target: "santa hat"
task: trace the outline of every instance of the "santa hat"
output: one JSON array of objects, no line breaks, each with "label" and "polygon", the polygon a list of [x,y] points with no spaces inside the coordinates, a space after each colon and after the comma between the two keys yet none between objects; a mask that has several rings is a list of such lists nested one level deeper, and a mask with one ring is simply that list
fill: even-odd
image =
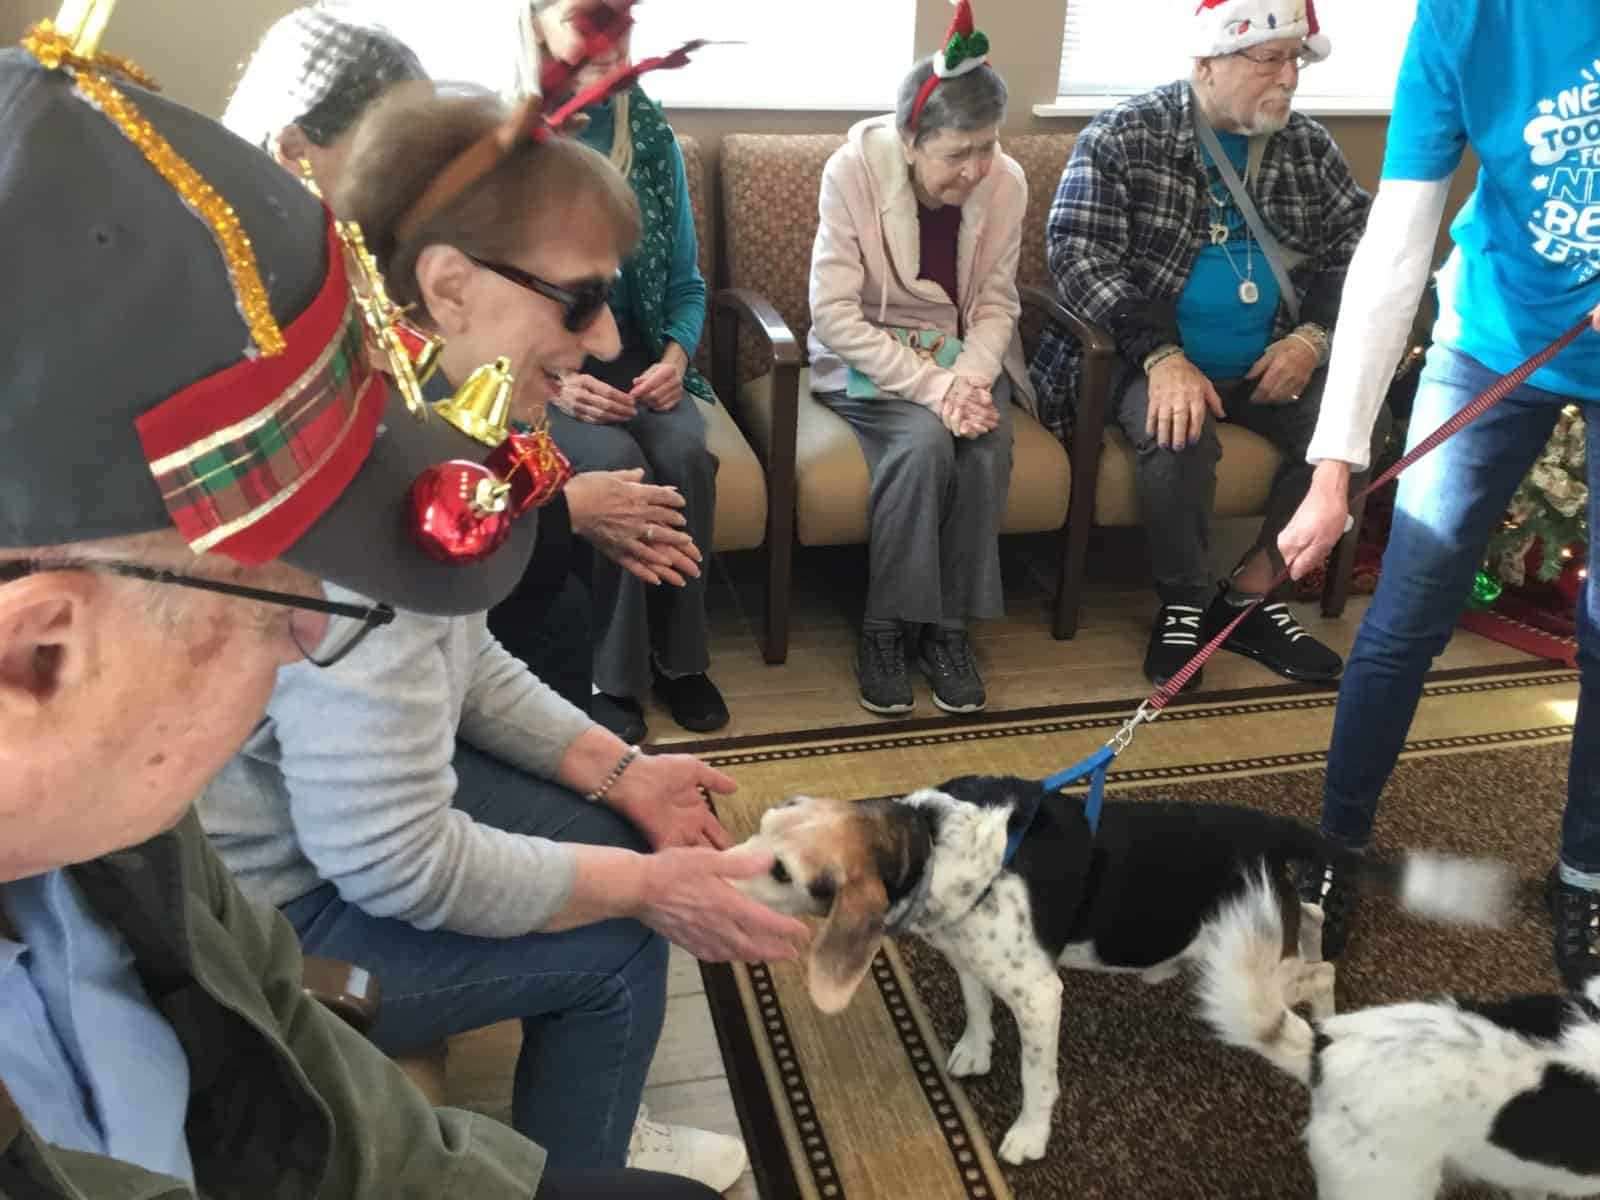
[{"label": "santa hat", "polygon": [[1228,55],[1267,42],[1298,37],[1303,39],[1305,52],[1312,61],[1324,60],[1331,51],[1331,41],[1321,29],[1314,10],[1314,0],[1199,0],[1189,36],[1189,53],[1198,59]]},{"label": "santa hat", "polygon": [[956,8],[956,12],[947,31],[942,49],[933,58],[933,74],[924,84],[913,106],[910,123],[912,130],[916,129],[921,110],[934,89],[941,81],[961,76],[989,63],[990,42],[986,34],[974,29],[974,20],[969,0],[952,0]]}]

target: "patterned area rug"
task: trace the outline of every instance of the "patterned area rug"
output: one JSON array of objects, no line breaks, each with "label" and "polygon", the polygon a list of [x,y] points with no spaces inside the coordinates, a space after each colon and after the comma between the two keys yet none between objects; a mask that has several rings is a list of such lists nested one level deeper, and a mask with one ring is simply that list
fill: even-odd
[{"label": "patterned area rug", "polygon": [[[1047,1159],[1018,1169],[999,1163],[993,1153],[1021,1102],[1015,1026],[999,1004],[993,1072],[984,1079],[955,1084],[944,1072],[945,1055],[961,1031],[962,1007],[954,972],[924,944],[909,938],[885,948],[849,1010],[825,1019],[811,1009],[798,968],[708,968],[708,992],[763,1197],[942,1199],[1313,1197],[1314,1188],[1298,1142],[1308,1108],[1301,1088],[1249,1054],[1213,1043],[1196,1019],[1186,979],[1150,988],[1133,978],[1068,972],[1060,1067],[1062,1091]],[[1456,992],[1483,996],[1556,987],[1539,887],[1556,851],[1577,678],[1570,672],[1536,665],[1431,681],[1404,758],[1385,796],[1377,843],[1379,853],[1410,846],[1497,856],[1512,864],[1522,884],[1514,918],[1504,931],[1468,934],[1410,920],[1385,901],[1367,900],[1338,978],[1341,1009]],[[888,724],[866,734],[791,738],[706,756],[740,781],[740,792],[719,807],[736,838],[752,832],[765,808],[794,792],[859,798],[894,794],[970,771],[1040,777],[1080,758],[1105,740],[1132,708],[1130,704],[904,730]],[[1199,696],[1142,730],[1111,776],[1118,794],[1239,803],[1316,820],[1335,696],[1291,694],[1226,699]],[[1458,1187],[1452,1198],[1490,1194]]]}]

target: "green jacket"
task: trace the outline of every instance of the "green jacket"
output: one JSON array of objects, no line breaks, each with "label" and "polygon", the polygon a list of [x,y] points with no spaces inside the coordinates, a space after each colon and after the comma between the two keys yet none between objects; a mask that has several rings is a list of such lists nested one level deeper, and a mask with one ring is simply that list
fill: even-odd
[{"label": "green jacket", "polygon": [[[173,1026],[190,1062],[191,1086],[186,1131],[199,1195],[206,1200],[312,1200],[394,1200],[406,1197],[478,1200],[533,1196],[544,1166],[544,1151],[497,1121],[454,1109],[433,1109],[397,1067],[355,1030],[303,993],[301,953],[292,927],[274,909],[247,901],[216,857],[192,812],[174,831],[71,870],[92,906],[127,939],[151,999]],[[105,1157],[62,1150],[38,1139],[0,1085],[0,1198],[7,1200],[176,1200],[193,1194],[184,1182]]]}]

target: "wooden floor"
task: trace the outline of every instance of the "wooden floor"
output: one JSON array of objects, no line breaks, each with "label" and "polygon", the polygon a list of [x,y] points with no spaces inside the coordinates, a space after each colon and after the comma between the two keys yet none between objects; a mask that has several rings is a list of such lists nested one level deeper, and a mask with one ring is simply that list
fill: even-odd
[{"label": "wooden floor", "polygon": [[[757,642],[764,594],[760,554],[721,556],[712,563],[708,591],[714,677],[727,699],[733,721],[714,737],[738,737],[857,725],[877,720],[856,703],[852,663],[856,629],[862,611],[867,561],[863,548],[800,550],[796,557],[796,602],[789,660],[780,667],[763,663]],[[1144,696],[1148,689],[1140,667],[1156,599],[1141,580],[1148,578],[1147,558],[1137,534],[1098,541],[1090,560],[1096,564],[1079,633],[1073,641],[1053,641],[1047,632],[1054,545],[1049,538],[1010,538],[1002,544],[1009,615],[973,626],[975,646],[993,710]],[[686,954],[673,950],[667,1020],[644,1096],[653,1117],[737,1135],[738,1127],[697,966]],[[450,1101],[504,1119],[508,1116],[511,1073],[520,1033],[510,1022],[452,1041],[449,1065]],[[1471,634],[1458,633],[1437,666],[1448,669],[1524,660],[1528,656]],[[1315,603],[1296,606],[1306,628],[1344,654],[1348,651],[1367,601],[1357,597],[1339,619],[1322,618]],[[1271,685],[1277,678],[1247,659],[1221,653],[1206,668],[1207,691]],[[647,710],[653,746],[704,738],[677,728],[663,710]],[[1217,538],[1218,563],[1230,560],[1248,529],[1222,530]],[[748,1173],[728,1195],[747,1200],[758,1195]],[[916,717],[938,715],[920,680]]]},{"label": "wooden floor", "polygon": [[[758,645],[765,596],[761,559],[756,551],[714,559],[707,587],[712,641],[712,677],[725,695],[732,720],[715,738],[759,735],[884,721],[857,705],[853,669],[855,638],[864,604],[867,560],[864,546],[797,550],[795,565],[795,608],[788,661],[776,667],[763,662]],[[1104,533],[1090,549],[1095,572],[1089,581],[1079,632],[1073,640],[1055,641],[1048,635],[1056,540],[1045,536],[1002,540],[1002,563],[1009,612],[1005,617],[973,624],[974,643],[992,711],[1123,698],[1138,699],[1149,691],[1141,666],[1150,623],[1159,605],[1148,585],[1148,560],[1140,535]],[[1356,597],[1340,619],[1323,618],[1316,603],[1296,605],[1301,624],[1342,654],[1348,652],[1367,601]],[[1278,678],[1239,655],[1219,654],[1204,669],[1207,690],[1229,690],[1273,684]],[[1457,635],[1439,666],[1460,667],[1525,658],[1514,650],[1468,634]],[[678,728],[658,705],[647,708],[651,745],[704,738]],[[1217,561],[1232,562],[1254,530],[1235,521],[1216,532]],[[916,718],[939,716],[924,683],[918,678]]]}]

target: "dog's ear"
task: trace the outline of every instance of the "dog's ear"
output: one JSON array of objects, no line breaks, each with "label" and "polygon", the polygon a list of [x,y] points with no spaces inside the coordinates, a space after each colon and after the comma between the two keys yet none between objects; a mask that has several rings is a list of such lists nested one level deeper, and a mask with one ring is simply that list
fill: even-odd
[{"label": "dog's ear", "polygon": [[808,963],[808,986],[814,1005],[824,1013],[835,1014],[847,1007],[865,975],[882,939],[888,903],[883,881],[875,874],[867,873],[845,883],[835,893],[833,903],[819,936],[813,942]]}]

